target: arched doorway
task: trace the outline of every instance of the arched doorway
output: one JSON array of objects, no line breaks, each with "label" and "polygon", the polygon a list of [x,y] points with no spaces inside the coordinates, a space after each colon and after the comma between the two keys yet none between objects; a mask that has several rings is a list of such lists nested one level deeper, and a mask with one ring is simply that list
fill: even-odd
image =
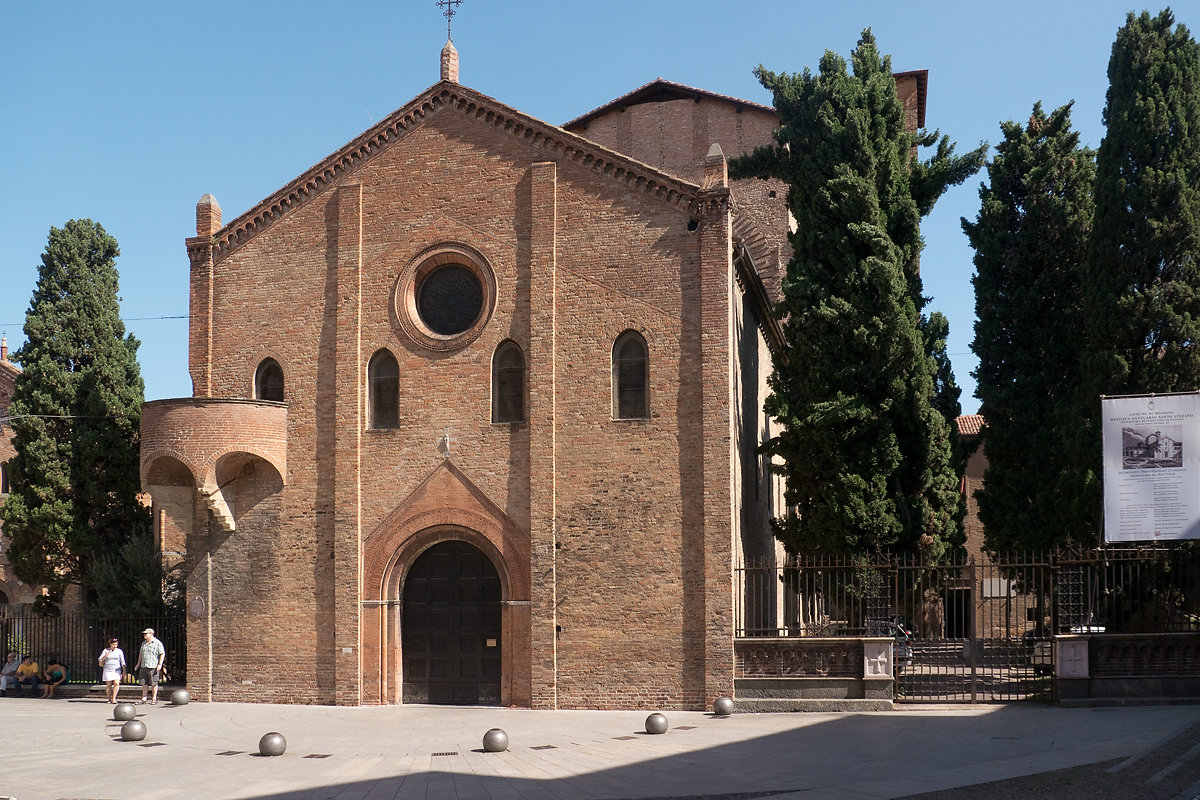
[{"label": "arched doorway", "polygon": [[452,540],[435,544],[416,558],[404,582],[401,627],[403,669],[403,702],[466,705],[498,705],[501,701],[501,584],[495,567],[484,553],[467,542]]}]

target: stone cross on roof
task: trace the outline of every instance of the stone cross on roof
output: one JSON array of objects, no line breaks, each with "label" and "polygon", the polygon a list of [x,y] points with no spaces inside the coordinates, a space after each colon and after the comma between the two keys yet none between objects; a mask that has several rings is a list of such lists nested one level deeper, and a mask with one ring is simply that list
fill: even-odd
[{"label": "stone cross on roof", "polygon": [[444,9],[442,13],[447,19],[447,38],[451,40],[451,27],[452,17],[455,15],[457,6],[461,5],[462,0],[437,0],[436,5]]}]

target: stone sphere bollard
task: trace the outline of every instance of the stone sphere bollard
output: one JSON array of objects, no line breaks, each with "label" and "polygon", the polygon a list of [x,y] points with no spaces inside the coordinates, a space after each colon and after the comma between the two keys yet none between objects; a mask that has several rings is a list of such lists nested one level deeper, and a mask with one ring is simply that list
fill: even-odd
[{"label": "stone sphere bollard", "polygon": [[733,713],[734,707],[734,703],[732,699],[725,696],[717,698],[714,702],[713,707],[714,714],[718,716],[729,716]]},{"label": "stone sphere bollard", "polygon": [[646,732],[650,734],[664,734],[668,729],[668,722],[666,717],[660,713],[653,713],[646,718],[645,725]]},{"label": "stone sphere bollard", "polygon": [[127,721],[134,720],[136,716],[136,710],[133,704],[129,703],[119,703],[113,707],[113,719],[119,721]]},{"label": "stone sphere bollard", "polygon": [[147,734],[147,729],[145,724],[138,720],[125,721],[121,728],[121,738],[125,741],[141,741],[145,739]]},{"label": "stone sphere bollard", "polygon": [[259,754],[265,756],[278,756],[283,755],[286,749],[286,741],[283,735],[277,732],[270,732],[262,736],[259,742]]},{"label": "stone sphere bollard", "polygon": [[185,705],[189,703],[191,698],[190,693],[187,689],[183,688],[174,691],[171,696],[171,705]]},{"label": "stone sphere bollard", "polygon": [[487,731],[484,736],[482,741],[485,752],[502,752],[508,749],[509,739],[507,733],[503,730],[498,728],[494,728]]}]

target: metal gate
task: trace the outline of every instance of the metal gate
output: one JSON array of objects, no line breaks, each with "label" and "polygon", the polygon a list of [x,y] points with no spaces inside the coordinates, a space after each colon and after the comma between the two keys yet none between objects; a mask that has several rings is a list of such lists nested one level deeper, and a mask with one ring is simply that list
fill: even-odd
[{"label": "metal gate", "polygon": [[1007,559],[1003,562],[961,560],[933,567],[901,563],[896,566],[897,581],[902,588],[895,598],[906,628],[912,635],[913,658],[907,669],[897,674],[896,699],[902,702],[981,702],[1035,699],[1050,700],[1053,687],[1050,640],[1052,604],[1052,567],[1044,560]]},{"label": "metal gate", "polygon": [[893,648],[897,657],[911,646],[911,658],[897,658],[895,697],[900,702],[981,702],[1053,699],[1053,635],[1061,633],[1140,632],[1149,633],[1200,629],[1200,563],[1191,544],[1167,547],[1066,549],[1046,554],[998,554],[977,559],[960,552],[941,563],[929,564],[903,554],[866,558],[793,558],[784,566],[749,566],[737,570],[738,637],[863,635],[863,631],[904,630]]}]

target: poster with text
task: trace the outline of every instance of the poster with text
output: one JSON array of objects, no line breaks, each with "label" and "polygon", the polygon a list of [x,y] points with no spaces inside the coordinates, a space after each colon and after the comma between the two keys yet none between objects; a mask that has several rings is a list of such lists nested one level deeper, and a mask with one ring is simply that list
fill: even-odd
[{"label": "poster with text", "polygon": [[1105,542],[1173,540],[1200,538],[1200,394],[1188,394],[1102,398],[1105,534]]}]

